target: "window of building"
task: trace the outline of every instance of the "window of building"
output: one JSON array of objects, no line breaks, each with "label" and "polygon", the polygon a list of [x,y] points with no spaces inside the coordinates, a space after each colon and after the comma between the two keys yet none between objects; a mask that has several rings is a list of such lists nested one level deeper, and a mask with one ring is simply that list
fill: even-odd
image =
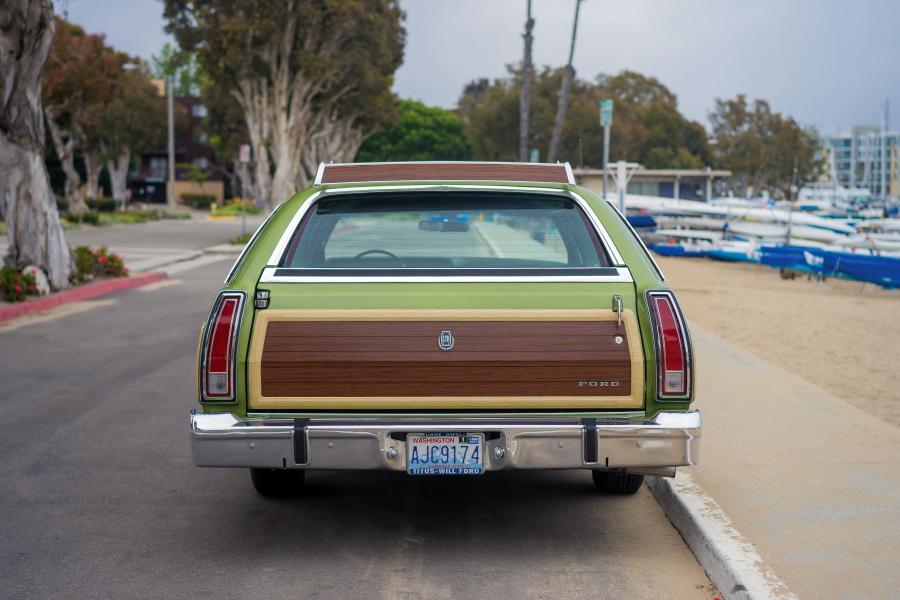
[{"label": "window of building", "polygon": [[202,170],[206,170],[209,166],[209,162],[207,158],[203,157],[196,157],[193,162],[196,167]]},{"label": "window of building", "polygon": [[163,157],[151,157],[149,163],[150,171],[149,178],[158,179],[166,179],[167,173],[167,159]]},{"label": "window of building", "polygon": [[202,104],[194,104],[192,107],[192,115],[197,118],[205,118],[208,113],[207,108]]}]

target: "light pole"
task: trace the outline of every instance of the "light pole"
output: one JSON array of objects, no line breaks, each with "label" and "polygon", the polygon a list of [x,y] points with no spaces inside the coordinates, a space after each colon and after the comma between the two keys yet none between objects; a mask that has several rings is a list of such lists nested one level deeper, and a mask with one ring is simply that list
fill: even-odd
[{"label": "light pole", "polygon": [[166,77],[167,97],[167,119],[168,141],[168,158],[167,162],[168,170],[168,176],[166,188],[167,203],[170,207],[175,205],[175,152],[174,129],[174,76],[170,75]]}]

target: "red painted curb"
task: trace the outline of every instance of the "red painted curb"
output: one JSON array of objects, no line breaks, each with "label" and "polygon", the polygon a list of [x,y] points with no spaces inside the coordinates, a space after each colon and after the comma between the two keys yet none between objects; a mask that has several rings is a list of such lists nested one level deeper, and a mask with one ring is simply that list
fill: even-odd
[{"label": "red painted curb", "polygon": [[0,307],[0,323],[28,314],[46,311],[61,305],[73,302],[87,300],[119,291],[139,287],[168,278],[166,274],[161,272],[153,272],[122,278],[106,279],[86,284],[73,288],[23,302]]}]

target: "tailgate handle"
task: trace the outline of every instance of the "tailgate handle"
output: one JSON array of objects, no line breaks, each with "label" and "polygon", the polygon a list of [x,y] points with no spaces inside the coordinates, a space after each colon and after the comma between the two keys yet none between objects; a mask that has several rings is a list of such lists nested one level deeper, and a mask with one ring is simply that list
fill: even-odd
[{"label": "tailgate handle", "polygon": [[622,297],[617,294],[612,297],[613,306],[613,310],[617,313],[617,326],[621,327],[622,323]]}]

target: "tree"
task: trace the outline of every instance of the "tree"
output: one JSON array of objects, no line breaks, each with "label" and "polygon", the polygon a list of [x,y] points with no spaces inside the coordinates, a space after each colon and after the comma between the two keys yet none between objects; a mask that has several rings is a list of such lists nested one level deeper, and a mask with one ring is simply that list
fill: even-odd
[{"label": "tree", "polygon": [[[85,121],[90,145],[105,164],[112,188],[112,195],[120,204],[124,205],[128,171],[134,154],[163,143],[165,132],[165,108],[155,86],[150,82],[148,74],[141,65],[131,69],[120,68],[108,101],[101,110],[93,112]],[[136,64],[135,60],[122,53],[118,55],[121,65]]]},{"label": "tree", "polygon": [[[678,111],[675,95],[657,80],[632,72],[626,71],[614,76],[599,76],[594,83],[573,78],[568,113],[560,138],[559,160],[578,161],[580,139],[586,165],[602,165],[602,132],[598,117],[598,101],[603,98],[613,98],[616,102],[616,124],[613,130],[611,150],[614,158],[638,162],[650,168],[700,167],[710,165],[712,158],[704,128],[698,123],[688,120]],[[514,134],[517,111],[518,83],[522,79],[511,69],[511,77],[490,82],[484,79],[473,82],[466,86],[459,103],[459,113],[465,124],[465,130],[475,158],[487,160],[514,160],[519,146]],[[554,124],[563,70],[546,68],[536,77],[532,94],[530,145],[546,153]]]},{"label": "tree", "polygon": [[[103,36],[87,34],[82,28],[57,17],[56,30],[43,81],[43,93],[47,126],[66,178],[64,192],[72,212],[79,214],[86,209],[81,192],[81,177],[75,166],[75,153],[84,149],[87,143],[85,124],[91,112],[103,110],[110,99],[116,80],[122,70],[118,54],[105,45]],[[95,153],[91,152],[88,159],[89,177],[100,176]]]},{"label": "tree", "polygon": [[181,51],[170,43],[166,42],[158,55],[151,56],[153,77],[166,80],[170,77],[175,81],[173,91],[176,96],[198,96],[202,94],[208,78],[200,66],[195,53]]},{"label": "tree", "polygon": [[353,157],[366,134],[381,127],[396,110],[390,90],[394,72],[402,60],[404,32],[401,22],[403,15],[395,0],[276,0],[250,3],[237,0],[165,0],[167,27],[184,51],[195,52],[202,69],[237,101],[245,119],[254,158],[255,195],[264,199],[269,206],[282,202],[310,181],[320,160],[346,160]]},{"label": "tree", "polygon": [[0,201],[7,222],[9,243],[6,264],[21,268],[30,265],[37,265],[46,272],[51,285],[56,289],[67,287],[71,266],[71,257],[59,219],[43,158],[44,128],[41,95],[41,80],[53,38],[54,26],[51,0],[5,0],[0,6],[0,26],[4,50],[0,52],[0,121]]},{"label": "tree", "polygon": [[805,130],[791,118],[772,111],[767,101],[758,99],[749,104],[745,95],[739,95],[733,100],[717,99],[715,109],[710,115],[718,164],[733,171],[733,187],[740,193],[758,193],[766,188],[777,197],[786,196],[792,182],[796,163],[798,181],[808,180],[815,176],[820,166],[816,160],[818,140],[814,130]]},{"label": "tree", "polygon": [[440,108],[427,106],[420,102],[409,100],[401,100],[399,120],[394,126],[368,137],[363,143],[356,158],[359,162],[434,160],[467,160],[471,158],[471,153],[463,131],[463,123],[453,112]]},{"label": "tree", "polygon": [[563,73],[560,91],[557,102],[557,111],[547,157],[548,162],[556,162],[559,151],[560,140],[569,104],[569,98],[571,87],[575,74],[573,63],[574,52],[577,32],[579,12],[582,0],[576,0],[575,12],[568,61]]},{"label": "tree", "polygon": [[520,114],[519,161],[524,162],[529,161],[529,135],[531,88],[534,75],[532,59],[533,29],[535,21],[532,17],[532,0],[527,0],[527,18],[525,26],[524,43],[524,53],[521,71],[520,108]]}]

